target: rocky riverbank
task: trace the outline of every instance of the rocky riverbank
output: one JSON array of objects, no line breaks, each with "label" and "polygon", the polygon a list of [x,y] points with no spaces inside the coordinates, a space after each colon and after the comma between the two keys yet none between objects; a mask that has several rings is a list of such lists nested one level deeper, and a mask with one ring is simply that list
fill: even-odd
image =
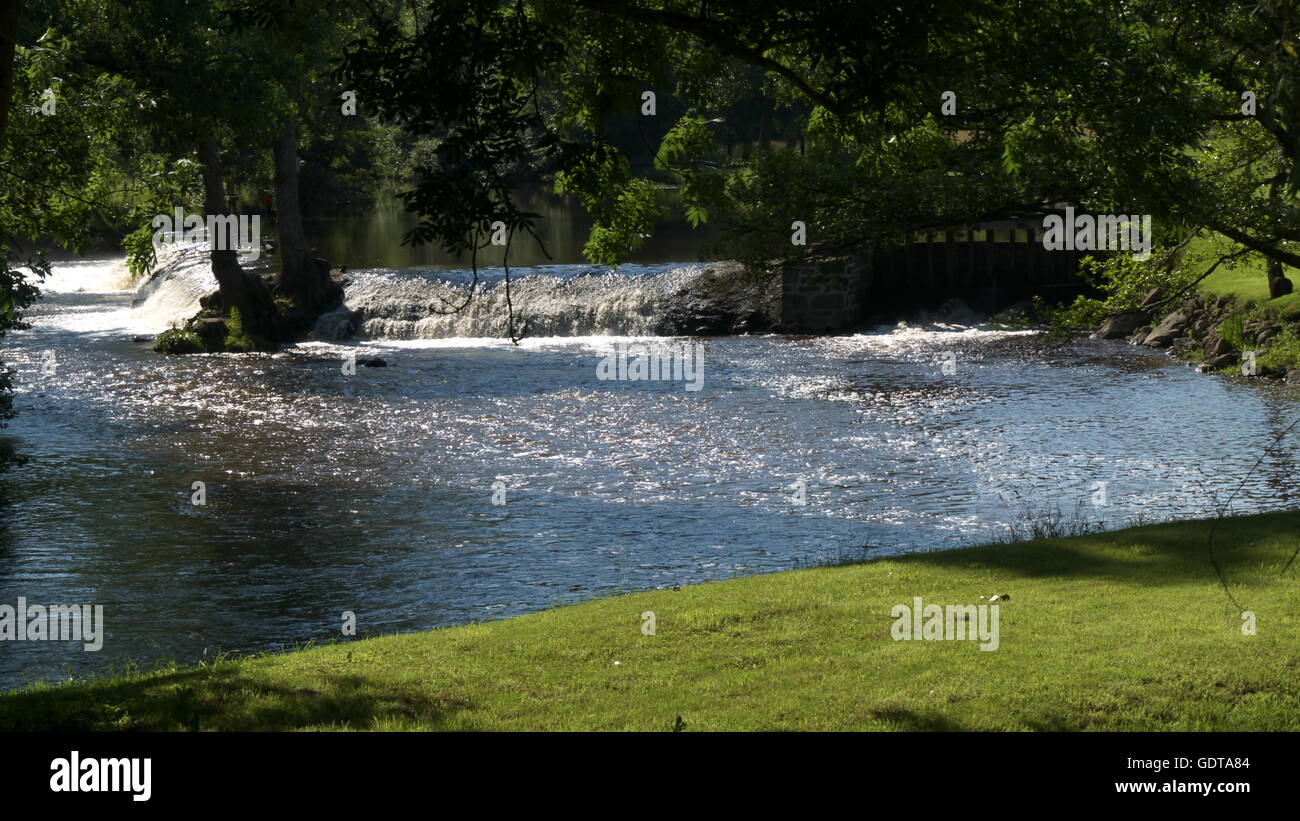
[{"label": "rocky riverbank", "polygon": [[1170,311],[1171,302],[1157,289],[1149,292],[1137,309],[1109,317],[1091,336],[1098,339],[1126,340],[1130,343],[1168,351],[1171,355],[1198,366],[1198,371],[1240,375],[1246,377],[1300,384],[1300,304],[1277,309],[1252,303],[1240,303],[1231,296],[1187,295]]}]

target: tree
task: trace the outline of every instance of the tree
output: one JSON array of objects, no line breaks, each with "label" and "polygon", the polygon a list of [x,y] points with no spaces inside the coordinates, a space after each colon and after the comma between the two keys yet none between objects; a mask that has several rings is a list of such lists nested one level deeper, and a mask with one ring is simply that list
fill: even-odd
[{"label": "tree", "polygon": [[[447,168],[427,170],[404,199],[424,219],[410,239],[464,246],[493,218],[516,218],[518,229],[530,228],[531,218],[511,211],[505,175],[465,173],[525,159],[554,173],[558,189],[576,194],[595,218],[586,253],[595,261],[612,262],[627,254],[660,216],[651,193],[656,180],[631,174],[629,158],[604,132],[610,117],[636,108],[642,88],[674,78],[684,113],[673,126],[658,126],[657,168],[674,176],[693,220],[721,220],[734,253],[752,261],[846,253],[868,244],[905,241],[915,231],[959,226],[991,218],[1044,216],[1061,199],[1107,213],[1153,213],[1166,235],[1212,229],[1280,262],[1300,263],[1287,244],[1300,236],[1294,212],[1297,110],[1295,21],[1285,0],[1226,4],[1204,0],[1073,0],[1048,6],[996,0],[904,4],[850,0],[778,6],[756,0],[718,0],[705,4],[660,0],[536,0],[509,4],[462,0],[425,5],[412,31],[376,23],[375,34],[354,44],[344,60],[343,75],[367,88],[380,107],[419,134],[445,128]],[[740,75],[762,72],[758,142],[766,142],[776,110],[800,112],[788,126],[810,143],[805,153],[760,149],[738,160],[719,147],[736,140],[714,78]],[[1261,133],[1233,149],[1238,156],[1262,134],[1276,143],[1259,175],[1207,155],[1245,137],[1233,127],[1238,93],[1259,88],[1261,112],[1249,122]],[[808,247],[791,247],[787,228],[794,217],[811,227]],[[455,199],[481,205],[460,210],[463,219],[447,219]]]}]

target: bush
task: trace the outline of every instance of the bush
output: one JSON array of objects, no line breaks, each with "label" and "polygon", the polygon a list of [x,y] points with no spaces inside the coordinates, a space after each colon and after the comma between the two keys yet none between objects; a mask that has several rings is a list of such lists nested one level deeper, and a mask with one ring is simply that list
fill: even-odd
[{"label": "bush", "polygon": [[1282,332],[1268,342],[1264,351],[1258,355],[1257,365],[1260,370],[1266,372],[1270,371],[1277,372],[1300,368],[1300,335],[1293,326],[1286,326]]},{"label": "bush", "polygon": [[1234,312],[1221,323],[1218,328],[1220,337],[1228,342],[1237,350],[1243,350],[1248,347],[1245,336],[1243,315],[1239,312]]},{"label": "bush", "polygon": [[1047,317],[1052,329],[1048,336],[1062,342],[1074,334],[1094,329],[1109,316],[1138,308],[1146,294],[1155,287],[1167,294],[1175,293],[1192,281],[1195,272],[1178,259],[1175,248],[1168,247],[1155,250],[1148,260],[1138,260],[1125,252],[1104,256],[1086,256],[1079,262],[1079,277],[1102,293],[1103,297],[1080,296],[1070,305],[1052,309]]},{"label": "bush", "polygon": [[245,330],[240,312],[237,307],[232,307],[226,323],[227,329],[227,335],[224,343],[226,351],[242,353],[271,350],[274,346],[264,339]]},{"label": "bush", "polygon": [[183,354],[202,353],[206,351],[204,344],[200,337],[192,331],[177,329],[173,329],[160,334],[156,340],[153,348],[155,352],[178,355]]}]

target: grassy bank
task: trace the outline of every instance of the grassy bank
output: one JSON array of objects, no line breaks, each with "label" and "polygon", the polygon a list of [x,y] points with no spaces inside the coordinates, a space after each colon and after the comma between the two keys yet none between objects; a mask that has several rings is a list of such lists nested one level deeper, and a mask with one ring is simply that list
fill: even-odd
[{"label": "grassy bank", "polygon": [[[1279,572],[1300,543],[1299,511],[1220,520],[1215,547],[1241,606],[1257,614],[1257,635],[1243,635],[1241,615],[1223,593],[1206,551],[1210,522],[1165,523],[1110,533],[908,556],[855,565],[802,570],[608,599],[496,622],[349,643],[192,669],[26,690],[0,696],[0,729],[245,730],[333,729],[574,730],[868,729],[881,730],[1300,730],[1300,612],[1296,574]],[[1011,594],[1000,606],[1000,647],[987,652],[971,641],[893,641],[891,609],[918,596],[934,604],[981,604],[980,595]],[[642,612],[656,613],[656,635],[642,635]]]},{"label": "grassy bank", "polygon": [[[1266,262],[1257,256],[1244,258],[1218,268],[1200,284],[1199,289],[1210,296],[1232,296],[1238,303],[1262,306],[1278,312],[1300,305],[1300,277],[1295,269],[1285,268],[1284,273],[1299,287],[1295,292],[1275,299],[1270,297]],[[1235,246],[1218,236],[1194,239],[1189,245],[1188,252],[1200,259],[1213,260],[1215,254],[1226,252]]]},{"label": "grassy bank", "polygon": [[[1157,326],[1175,311],[1187,321],[1176,328],[1179,338],[1173,341],[1170,352],[1182,360],[1203,365],[1207,370],[1227,375],[1239,375],[1245,351],[1254,352],[1257,374],[1276,379],[1287,378],[1289,372],[1300,369],[1300,290],[1277,298],[1270,298],[1266,261],[1253,255],[1224,261],[1198,285],[1194,294],[1166,306],[1152,321]],[[1196,271],[1209,269],[1213,260],[1237,247],[1222,237],[1202,236],[1189,241],[1184,258],[1190,269]],[[1295,269],[1284,269],[1292,282],[1300,284]]]}]

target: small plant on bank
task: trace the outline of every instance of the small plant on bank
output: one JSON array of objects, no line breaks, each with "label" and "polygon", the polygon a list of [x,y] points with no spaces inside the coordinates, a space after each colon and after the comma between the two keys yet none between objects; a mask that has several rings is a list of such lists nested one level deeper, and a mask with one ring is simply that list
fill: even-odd
[{"label": "small plant on bank", "polygon": [[1079,295],[1071,304],[1043,310],[1041,314],[1049,321],[1048,342],[1066,342],[1076,334],[1091,332],[1110,316],[1136,310],[1153,288],[1165,293],[1178,293],[1194,279],[1195,271],[1184,262],[1177,247],[1165,247],[1156,250],[1148,260],[1138,260],[1127,254],[1115,254],[1107,256],[1086,256],[1079,263],[1078,276],[1100,292],[1102,296]]},{"label": "small plant on bank", "polygon": [[1219,335],[1237,350],[1244,350],[1247,346],[1245,335],[1243,314],[1239,312],[1234,312],[1221,323],[1218,328]]},{"label": "small plant on bank", "polygon": [[229,316],[226,321],[227,331],[225,342],[225,349],[230,352],[248,352],[269,350],[274,347],[263,338],[247,331],[244,326],[240,311],[237,307],[231,307]]},{"label": "small plant on bank", "polygon": [[174,355],[198,353],[204,353],[206,349],[200,337],[192,331],[180,329],[171,329],[160,334],[156,340],[153,348],[155,352]]},{"label": "small plant on bank", "polygon": [[1281,373],[1293,369],[1300,369],[1300,333],[1295,325],[1286,325],[1280,333],[1270,340],[1266,348],[1258,355],[1257,366],[1263,372]]}]

